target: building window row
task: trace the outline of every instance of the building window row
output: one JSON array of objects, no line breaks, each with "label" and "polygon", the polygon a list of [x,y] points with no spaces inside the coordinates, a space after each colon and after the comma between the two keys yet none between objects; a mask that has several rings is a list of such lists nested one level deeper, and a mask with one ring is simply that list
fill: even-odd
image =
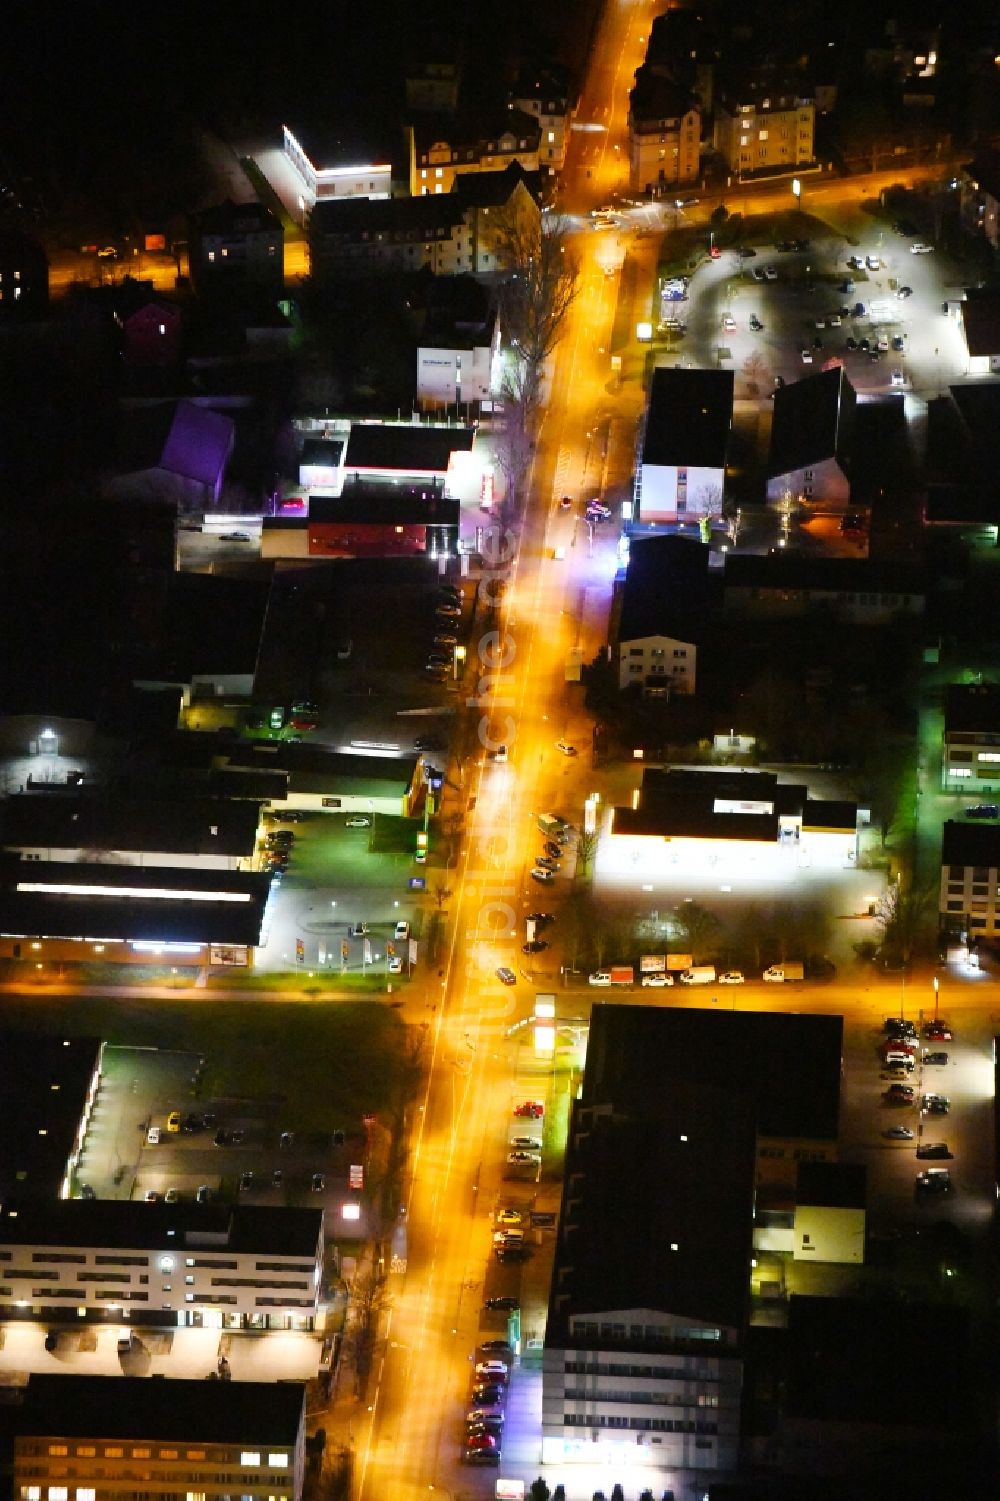
[{"label": "building window row", "polygon": [[633,1342],[639,1340],[671,1346],[698,1341],[721,1342],[722,1334],[719,1328],[677,1328],[669,1329],[662,1326],[627,1326],[623,1323],[613,1323],[580,1320],[572,1322],[573,1335],[586,1339],[625,1340],[627,1336]]},{"label": "building window row", "polygon": [[566,1373],[590,1376],[625,1377],[665,1380],[693,1381],[700,1384],[718,1381],[718,1376],[703,1369],[692,1370],[688,1367],[675,1368],[634,1363],[609,1363],[602,1361],[566,1360],[564,1367]]},{"label": "building window row", "polygon": [[697,1423],[689,1420],[651,1419],[613,1414],[594,1413],[587,1415],[566,1413],[564,1417],[565,1426],[583,1428],[604,1428],[705,1435],[717,1435],[718,1425],[714,1423]]},{"label": "building window row", "polygon": [[611,1391],[597,1391],[566,1388],[565,1400],[612,1403],[635,1405],[649,1405],[679,1407],[719,1407],[718,1394],[707,1395],[697,1394],[687,1397],[679,1394],[654,1392],[644,1389],[636,1391],[615,1390]]}]

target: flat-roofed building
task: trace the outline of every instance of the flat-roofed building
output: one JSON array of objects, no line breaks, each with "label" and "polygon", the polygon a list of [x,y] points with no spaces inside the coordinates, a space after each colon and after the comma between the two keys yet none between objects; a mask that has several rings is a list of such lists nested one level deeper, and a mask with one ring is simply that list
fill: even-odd
[{"label": "flat-roofed building", "polygon": [[169,1385],[138,1376],[102,1377],[68,1374],[31,1376],[6,1416],[13,1435],[13,1501],[66,1501],[71,1490],[77,1501],[133,1501],[138,1483],[148,1501],[174,1501],[179,1496],[241,1496],[246,1501],[300,1501],[305,1473],[305,1386],[295,1383],[170,1380]]},{"label": "flat-roofed building", "polygon": [[354,423],[351,427],[344,464],[345,479],[375,479],[409,482],[420,481],[441,482],[447,493],[453,493],[453,486],[470,463],[475,440],[475,428],[428,422],[423,424],[391,423]]},{"label": "flat-roofed building", "polygon": [[726,615],[776,619],[821,616],[864,626],[880,626],[897,619],[922,617],[926,601],[926,574],[920,565],[875,559],[824,557],[787,550],[772,555],[727,553],[724,574],[723,610]]},{"label": "flat-roofed building", "polygon": [[773,414],[766,490],[768,503],[775,504],[789,499],[797,504],[818,505],[825,509],[845,510],[850,503],[852,467],[855,438],[856,394],[842,367],[834,367],[785,385],[773,393]]},{"label": "flat-roofed building", "polygon": [[390,751],[384,745],[329,751],[321,747],[285,742],[256,743],[234,748],[218,757],[217,766],[235,775],[245,773],[256,776],[265,771],[281,771],[288,774],[284,801],[272,803],[270,811],[293,809],[312,812],[387,814],[391,816],[409,816],[421,805],[425,785],[420,757],[405,753],[400,746]]},{"label": "flat-roofed building", "polygon": [[186,1202],[172,1204],[74,1198],[45,1203],[15,1204],[0,1212],[0,1320],[23,1319],[127,1324],[131,1326],[216,1328],[236,1331],[311,1330],[317,1317],[323,1261],[323,1210]]},{"label": "flat-roofed building", "polygon": [[661,368],[654,371],[642,433],[640,455],[636,469],[635,498],[637,519],[641,524],[682,523],[706,517],[721,517],[733,416],[734,372]]},{"label": "flat-roofed building", "polygon": [[68,1195],[100,1083],[104,1044],[95,1038],[67,1038],[4,1032],[0,1036],[0,1208],[6,1208],[15,1197],[19,1204],[36,1200],[46,1203]]},{"label": "flat-roofed building", "polygon": [[942,770],[942,788],[947,791],[958,791],[976,797],[984,787],[991,792],[1000,790],[1000,685],[991,683],[950,684],[945,693]]},{"label": "flat-roofed building", "polygon": [[696,692],[698,647],[702,637],[707,606],[709,548],[691,538],[675,536],[649,536],[632,542],[625,578],[617,592],[612,634],[617,648],[619,690],[639,689],[645,697],[687,696]]},{"label": "flat-roofed building", "polygon": [[[590,1081],[590,1049],[582,1099],[572,1106],[565,1169],[565,1183],[543,1352],[542,1453],[543,1462],[650,1467],[707,1471],[733,1469],[739,1452],[743,1333],[748,1315],[754,1164],[754,1125],[750,1102],[730,1090],[688,1082],[635,1095],[608,1086],[608,1079]],[[624,1030],[610,1022],[618,1047],[631,1048],[627,1020]],[[609,1007],[597,1006],[593,1018],[600,1028]]]},{"label": "flat-roofed building", "polygon": [[403,486],[386,482],[356,480],[346,486],[339,496],[311,496],[308,523],[309,557],[351,558],[356,557],[414,557],[430,559],[453,556],[457,553],[460,503],[433,486]]},{"label": "flat-roofed building", "polygon": [[88,862],[24,861],[7,856],[0,864],[0,956],[44,968],[47,964],[93,962],[123,964],[169,963],[173,967],[200,967],[208,965],[250,966],[262,935],[272,879],[266,873]]},{"label": "flat-roofed building", "polygon": [[948,820],[943,825],[939,897],[939,915],[942,931],[951,937],[966,935],[969,942],[983,939],[994,941],[1000,933],[1000,827],[996,822],[968,823]]},{"label": "flat-roofed building", "polygon": [[220,798],[165,798],[133,796],[106,788],[81,795],[71,789],[54,795],[37,789],[7,798],[0,808],[0,850],[25,862],[59,862],[252,871],[260,825],[260,804],[248,800],[233,804]]},{"label": "flat-roofed building", "polygon": [[293,170],[300,189],[303,210],[306,216],[317,202],[348,198],[388,198],[392,190],[392,162],[387,154],[380,159],[366,160],[367,153],[335,134],[326,139],[298,124],[294,129],[287,124],[282,126],[282,148],[284,156]]}]

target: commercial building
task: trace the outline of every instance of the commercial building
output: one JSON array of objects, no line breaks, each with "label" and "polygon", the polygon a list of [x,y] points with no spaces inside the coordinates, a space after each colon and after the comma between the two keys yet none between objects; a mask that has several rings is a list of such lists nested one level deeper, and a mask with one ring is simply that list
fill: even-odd
[{"label": "commercial building", "polygon": [[943,826],[939,899],[939,912],[942,931],[953,936],[967,935],[968,940],[996,939],[1000,931],[1000,828],[994,823],[963,823],[948,819]]},{"label": "commercial building", "polygon": [[640,524],[680,523],[721,516],[733,414],[734,372],[662,368],[654,370],[641,438],[635,485],[635,518]]},{"label": "commercial building", "polygon": [[790,383],[775,392],[766,492],[769,503],[795,502],[824,509],[845,510],[850,502],[850,485],[855,432],[856,393],[841,366]]},{"label": "commercial building", "polygon": [[718,868],[731,883],[794,879],[795,872],[808,868],[832,870],[853,869],[857,856],[857,810],[854,804],[811,799],[806,785],[779,782],[774,773],[722,770],[685,770],[646,768],[634,805],[612,807],[598,857],[602,876],[628,873],[632,879],[668,879],[672,873]]},{"label": "commercial building", "polygon": [[698,647],[704,627],[708,595],[709,547],[691,539],[677,536],[646,537],[632,543],[624,580],[616,593],[612,632],[617,653],[619,690],[637,686],[645,697],[663,697],[696,692]]},{"label": "commercial building", "polygon": [[262,935],[271,882],[267,874],[221,870],[87,862],[27,861],[9,857],[0,862],[0,957],[26,962],[41,970],[52,964],[93,962],[123,964],[168,963],[175,967],[200,968],[209,965],[250,965]]},{"label": "commercial building", "polygon": [[484,401],[493,395],[500,349],[500,324],[488,292],[482,283],[468,277],[439,279],[431,289],[417,351],[417,399],[423,410]]},{"label": "commercial building", "polygon": [[409,154],[409,189],[412,197],[446,195],[451,192],[457,178],[465,174],[502,171],[515,161],[528,173],[538,173],[541,127],[538,120],[518,109],[509,108],[490,112],[471,112],[437,116],[429,114],[418,115],[407,127]]},{"label": "commercial building", "polygon": [[323,1264],[323,1210],[182,1202],[172,1204],[75,1198],[5,1207],[0,1215],[0,1320],[67,1321],[157,1327],[217,1328],[235,1331],[308,1330],[315,1326]]},{"label": "commercial building", "polygon": [[960,324],[968,354],[967,374],[971,376],[988,375],[1000,373],[1000,294],[994,288],[971,289],[960,305]]},{"label": "commercial building", "polygon": [[985,381],[951,386],[946,394],[928,402],[927,445],[925,467],[925,519],[928,523],[947,526],[1000,525],[1000,381]]},{"label": "commercial building", "polygon": [[355,423],[351,427],[343,464],[345,481],[374,480],[440,483],[451,495],[471,464],[476,429],[466,426],[427,422],[414,424],[398,423]]},{"label": "commercial building", "polygon": [[128,1501],[140,1487],[148,1501],[170,1501],[179,1496],[245,1497],[245,1501],[300,1501],[305,1471],[305,1386],[295,1383],[172,1380],[168,1385],[140,1377],[95,1377],[70,1375],[32,1375],[16,1397],[6,1425],[13,1433],[13,1501],[87,1501]]},{"label": "commercial building", "polygon": [[231,803],[221,799],[142,797],[106,788],[82,794],[74,789],[46,793],[37,789],[7,798],[0,807],[0,850],[25,862],[61,862],[235,871],[252,869],[260,824],[260,803]]},{"label": "commercial building", "polygon": [[730,171],[742,178],[789,173],[814,162],[815,95],[811,86],[799,70],[766,61],[757,65],[737,66],[719,80],[715,101],[715,145]]},{"label": "commercial building", "polygon": [[104,1044],[93,1038],[63,1038],[5,1032],[0,1037],[0,1209],[37,1200],[45,1204],[68,1195],[98,1091]]},{"label": "commercial building", "polygon": [[404,486],[356,480],[348,484],[339,496],[314,496],[310,499],[308,523],[309,557],[351,558],[356,557],[413,557],[433,559],[456,555],[458,544],[460,503],[433,487]]},{"label": "commercial building", "polygon": [[562,1207],[543,1352],[542,1421],[544,1461],[694,1472],[735,1470],[740,1456],[740,1421],[745,1343],[749,1322],[755,1212],[775,1201],[785,1204],[805,1162],[836,1160],[843,1021],[838,1017],[718,1012],[700,1009],[597,1005],[593,1008],[584,1079],[570,1118]]},{"label": "commercial building", "polygon": [[271,802],[270,811],[295,810],[338,813],[364,812],[409,817],[420,804],[424,787],[421,758],[413,755],[365,754],[363,749],[332,752],[317,746],[287,742],[247,743],[221,750],[213,758],[213,767],[230,774],[226,785],[230,795],[238,796],[237,781],[242,776],[249,778],[256,792],[261,773],[285,773],[287,781],[278,779],[275,787],[286,792],[284,802]]},{"label": "commercial building", "polygon": [[354,149],[343,139],[324,139],[300,126],[282,125],[282,150],[300,188],[300,205],[305,218],[317,202],[347,198],[388,198],[392,190],[392,166],[388,156],[376,161],[366,160],[366,152]]},{"label": "commercial building", "polygon": [[942,788],[946,791],[959,791],[974,797],[984,790],[993,791],[1000,790],[1000,685],[988,683],[951,684],[945,692],[942,768]]}]

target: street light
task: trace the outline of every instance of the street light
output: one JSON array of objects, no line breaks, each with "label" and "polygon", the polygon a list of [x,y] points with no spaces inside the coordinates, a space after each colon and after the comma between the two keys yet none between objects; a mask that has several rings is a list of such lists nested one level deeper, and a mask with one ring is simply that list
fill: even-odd
[{"label": "street light", "polygon": [[792,179],[791,187],[792,195],[796,202],[796,208],[799,209],[801,205],[801,195],[802,187],[801,180],[797,177]]},{"label": "street light", "polygon": [[460,672],[460,666],[466,661],[466,647],[460,644],[455,646],[453,658],[453,676],[455,681],[459,680]]}]

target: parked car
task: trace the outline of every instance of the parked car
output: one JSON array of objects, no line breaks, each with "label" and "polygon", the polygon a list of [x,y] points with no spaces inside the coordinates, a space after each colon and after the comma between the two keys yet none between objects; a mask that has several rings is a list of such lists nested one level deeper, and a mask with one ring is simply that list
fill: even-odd
[{"label": "parked car", "polygon": [[540,1166],[540,1156],[537,1152],[520,1149],[511,1151],[507,1155],[507,1163],[512,1166]]},{"label": "parked car", "polygon": [[548,949],[549,945],[547,941],[537,939],[526,941],[521,947],[522,952],[527,955],[535,955]]},{"label": "parked car", "polygon": [[523,1220],[523,1216],[521,1212],[512,1208],[506,1207],[497,1211],[494,1217],[496,1224],[503,1226],[511,1226],[516,1227],[521,1225]]},{"label": "parked car", "polygon": [[496,974],[497,978],[505,985],[509,986],[516,984],[516,974],[513,970],[506,966],[497,967]]},{"label": "parked car", "polygon": [[531,913],[527,914],[526,921],[531,921],[538,927],[542,927],[550,925],[554,922],[554,914],[541,911],[536,911]]},{"label": "parked car", "polygon": [[928,1114],[947,1114],[950,1110],[950,1101],[948,1097],[933,1093],[923,1094],[921,1102],[921,1109]]},{"label": "parked car", "polygon": [[882,1136],[889,1139],[910,1140],[914,1139],[914,1132],[909,1128],[905,1126],[893,1126],[883,1131]]},{"label": "parked car", "polygon": [[919,1173],[915,1180],[915,1187],[919,1191],[942,1193],[947,1193],[951,1191],[952,1185],[949,1169],[932,1169],[931,1168]]},{"label": "parked car", "polygon": [[367,828],[371,826],[371,818],[363,815],[354,815],[345,820],[345,827],[353,829],[358,828]]},{"label": "parked car", "polygon": [[927,1051],[925,1050],[923,1054],[923,1063],[927,1065],[940,1066],[947,1065],[949,1061],[949,1054],[945,1051]]},{"label": "parked car", "polygon": [[732,970],[721,973],[718,977],[718,984],[741,984],[745,983],[745,977],[742,972],[736,970]]},{"label": "parked car", "polygon": [[554,747],[567,757],[575,757],[577,753],[576,747],[562,740],[558,740]]},{"label": "parked car", "polygon": [[924,1038],[937,1041],[949,1041],[953,1040],[953,1035],[949,1027],[943,1022],[930,1022],[925,1025],[924,1032]]},{"label": "parked car", "polygon": [[475,1366],[475,1374],[477,1378],[488,1379],[491,1383],[506,1384],[508,1376],[508,1363],[498,1359],[488,1359],[478,1361]]},{"label": "parked car", "polygon": [[196,1191],[195,1200],[197,1204],[203,1205],[207,1203],[211,1200],[212,1194],[209,1185],[201,1184]]},{"label": "parked car", "polygon": [[239,1192],[247,1192],[253,1185],[254,1177],[253,1171],[247,1170],[240,1175],[239,1184]]},{"label": "parked car", "polygon": [[312,1175],[310,1187],[312,1192],[321,1192],[325,1191],[326,1185],[326,1180],[324,1172],[316,1172]]},{"label": "parked car", "polygon": [[543,1102],[531,1100],[522,1102],[514,1107],[514,1116],[535,1119],[544,1118],[545,1108]]},{"label": "parked car", "polygon": [[531,869],[529,873],[532,879],[542,884],[548,884],[553,883],[555,878],[551,871],[537,867]]},{"label": "parked car", "polygon": [[764,268],[764,274],[766,281],[773,282],[778,279],[778,273],[776,268],[772,265],[766,265]]},{"label": "parked car", "polygon": [[916,1149],[916,1155],[918,1159],[951,1159],[954,1155],[950,1150],[947,1143],[941,1142],[921,1142]]},{"label": "parked car", "polygon": [[516,1297],[506,1296],[500,1296],[486,1299],[484,1306],[487,1310],[494,1311],[512,1311],[519,1308],[519,1301]]},{"label": "parked car", "polygon": [[896,294],[898,299],[905,300],[913,295],[913,288],[907,285],[905,285],[898,288]]},{"label": "parked car", "polygon": [[918,241],[910,245],[909,249],[911,254],[928,254],[933,252],[933,246],[925,242]]},{"label": "parked car", "polygon": [[672,975],[662,972],[645,974],[641,977],[641,987],[652,988],[672,987],[674,982]]},{"label": "parked car", "polygon": [[535,1153],[540,1152],[542,1144],[541,1139],[531,1136],[515,1136],[510,1139],[509,1145],[513,1148],[529,1151]]}]

